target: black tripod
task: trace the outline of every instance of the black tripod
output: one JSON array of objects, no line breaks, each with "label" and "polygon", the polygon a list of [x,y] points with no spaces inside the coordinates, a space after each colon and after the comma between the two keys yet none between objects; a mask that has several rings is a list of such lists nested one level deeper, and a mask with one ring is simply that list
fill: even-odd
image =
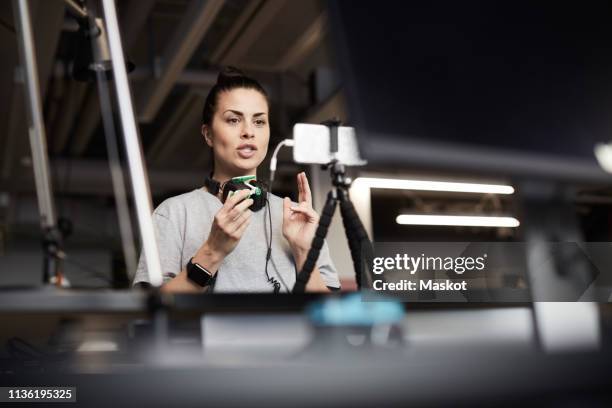
[{"label": "black tripod", "polygon": [[[306,285],[316,264],[318,258],[338,203],[339,201],[341,213],[355,271],[355,275],[358,288],[362,287],[362,276],[368,280],[367,284],[371,285],[371,276],[367,267],[373,260],[373,248],[363,225],[357,214],[349,196],[348,190],[353,180],[345,176],[345,166],[336,159],[322,167],[329,170],[332,178],[332,183],[335,188],[328,192],[327,197],[312,244],[303,267],[297,277],[292,293],[304,293]],[[332,154],[337,153],[338,149],[338,131],[339,121],[330,121],[323,123],[329,127],[331,132],[330,147]]]}]

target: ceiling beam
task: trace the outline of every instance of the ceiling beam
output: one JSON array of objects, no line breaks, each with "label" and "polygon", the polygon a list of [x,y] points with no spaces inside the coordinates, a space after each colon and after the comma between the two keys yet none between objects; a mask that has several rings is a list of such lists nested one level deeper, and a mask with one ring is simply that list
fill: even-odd
[{"label": "ceiling beam", "polygon": [[195,93],[190,95],[190,99],[180,121],[173,126],[167,126],[167,130],[160,137],[166,137],[168,142],[158,157],[160,166],[164,166],[177,167],[177,162],[182,157],[188,157],[206,149],[206,143],[200,133],[201,118],[202,112],[203,100],[201,96]]},{"label": "ceiling beam", "polygon": [[167,46],[163,56],[163,70],[159,78],[149,83],[142,93],[138,105],[138,115],[139,121],[147,123],[152,121],[185,67],[204,36],[212,25],[215,18],[224,4],[224,0],[193,0]]},{"label": "ceiling beam", "polygon": [[265,0],[252,0],[247,3],[239,16],[234,22],[221,42],[211,54],[210,61],[217,62],[221,61],[222,56],[231,48],[233,44],[240,35],[242,30],[246,27],[264,1]]},{"label": "ceiling beam", "polygon": [[[54,178],[52,182],[57,188],[54,194],[80,194],[104,196],[114,196],[113,188],[108,161],[104,160],[70,160],[59,159],[50,161],[51,173]],[[186,191],[202,184],[202,175],[201,171],[166,170],[151,168],[148,173],[152,194],[163,194],[174,191]],[[32,193],[35,189],[32,167],[24,168],[10,180],[0,181],[0,190],[15,193]],[[69,185],[62,178],[66,173],[70,173]],[[130,189],[127,194],[131,194]]]},{"label": "ceiling beam", "polygon": [[228,50],[224,52],[221,61],[221,65],[237,65],[252,46],[259,38],[264,29],[274,20],[280,11],[286,4],[288,0],[266,0],[249,22],[247,26],[233,42]]},{"label": "ceiling beam", "polygon": [[[181,84],[204,87],[212,87],[216,82],[218,71],[216,70],[204,70],[184,69],[181,74],[177,79],[176,83]],[[154,73],[150,68],[142,66],[138,66],[133,71],[128,74],[130,82],[147,81],[154,79]],[[66,71],[69,67],[61,61],[57,61],[54,68],[53,74],[56,80],[60,80],[66,77]],[[75,84],[87,84],[82,82],[70,80],[70,83]]]},{"label": "ceiling beam", "polygon": [[[202,106],[202,98],[196,94],[188,92],[181,100],[171,115],[157,134],[155,140],[151,146],[147,153],[147,161],[151,167],[161,166],[168,156],[173,154],[176,148],[181,144],[183,135],[189,132],[183,132],[181,129],[182,125],[187,124],[194,115],[198,116]],[[194,129],[194,133],[198,130]]]},{"label": "ceiling beam", "polygon": [[121,13],[120,22],[121,22],[123,46],[125,50],[129,50],[133,48],[140,36],[143,32],[150,14],[153,9],[155,4],[155,0],[131,0],[126,9]]},{"label": "ceiling beam", "polygon": [[321,42],[325,34],[327,19],[325,13],[321,13],[310,25],[283,56],[276,67],[277,70],[281,71],[285,71],[297,65],[305,59]]}]

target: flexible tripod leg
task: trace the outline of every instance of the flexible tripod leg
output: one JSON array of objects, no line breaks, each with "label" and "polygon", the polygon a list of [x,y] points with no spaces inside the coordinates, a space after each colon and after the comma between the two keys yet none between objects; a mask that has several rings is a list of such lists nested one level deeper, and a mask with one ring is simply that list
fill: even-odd
[{"label": "flexible tripod leg", "polygon": [[329,192],[327,196],[326,202],[322,212],[316,232],[305,262],[300,272],[297,277],[296,282],[293,289],[293,293],[304,293],[306,285],[313,271],[317,261],[335,211],[336,210],[337,200],[333,192]]},{"label": "flexible tripod leg", "polygon": [[362,276],[366,277],[366,283],[371,285],[372,281],[371,275],[367,266],[372,264],[373,258],[373,249],[372,244],[356,211],[346,192],[341,193],[343,194],[339,194],[340,208],[343,223],[348,241],[355,272],[355,277],[358,288],[362,288]]}]

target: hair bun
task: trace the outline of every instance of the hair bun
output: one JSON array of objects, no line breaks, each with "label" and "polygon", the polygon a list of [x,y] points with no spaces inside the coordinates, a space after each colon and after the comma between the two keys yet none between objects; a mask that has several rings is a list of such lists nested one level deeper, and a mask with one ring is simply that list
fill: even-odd
[{"label": "hair bun", "polygon": [[225,83],[230,82],[237,79],[244,78],[245,76],[243,72],[237,68],[231,66],[227,66],[220,72],[217,78],[217,84],[221,84]]}]

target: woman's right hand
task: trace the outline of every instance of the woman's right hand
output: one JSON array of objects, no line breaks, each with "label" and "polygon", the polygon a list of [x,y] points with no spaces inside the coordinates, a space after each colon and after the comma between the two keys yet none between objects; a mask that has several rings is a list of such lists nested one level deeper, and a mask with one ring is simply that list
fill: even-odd
[{"label": "woman's right hand", "polygon": [[[252,212],[249,208],[253,203],[252,199],[248,198],[250,190],[240,190],[226,200],[223,206],[215,215],[209,236],[206,241],[193,256],[193,262],[202,266],[215,275],[224,258],[235,248],[249,224]],[[198,293],[204,289],[188,279],[187,273],[184,269],[179,275],[162,286],[162,292],[189,292]]]},{"label": "woman's right hand", "polygon": [[223,258],[233,251],[240,240],[250,222],[252,211],[248,208],[253,204],[253,200],[249,198],[250,189],[243,189],[235,192],[232,196],[227,198],[223,206],[217,213],[214,218],[209,236],[204,246],[209,251],[217,255],[218,257]]}]

